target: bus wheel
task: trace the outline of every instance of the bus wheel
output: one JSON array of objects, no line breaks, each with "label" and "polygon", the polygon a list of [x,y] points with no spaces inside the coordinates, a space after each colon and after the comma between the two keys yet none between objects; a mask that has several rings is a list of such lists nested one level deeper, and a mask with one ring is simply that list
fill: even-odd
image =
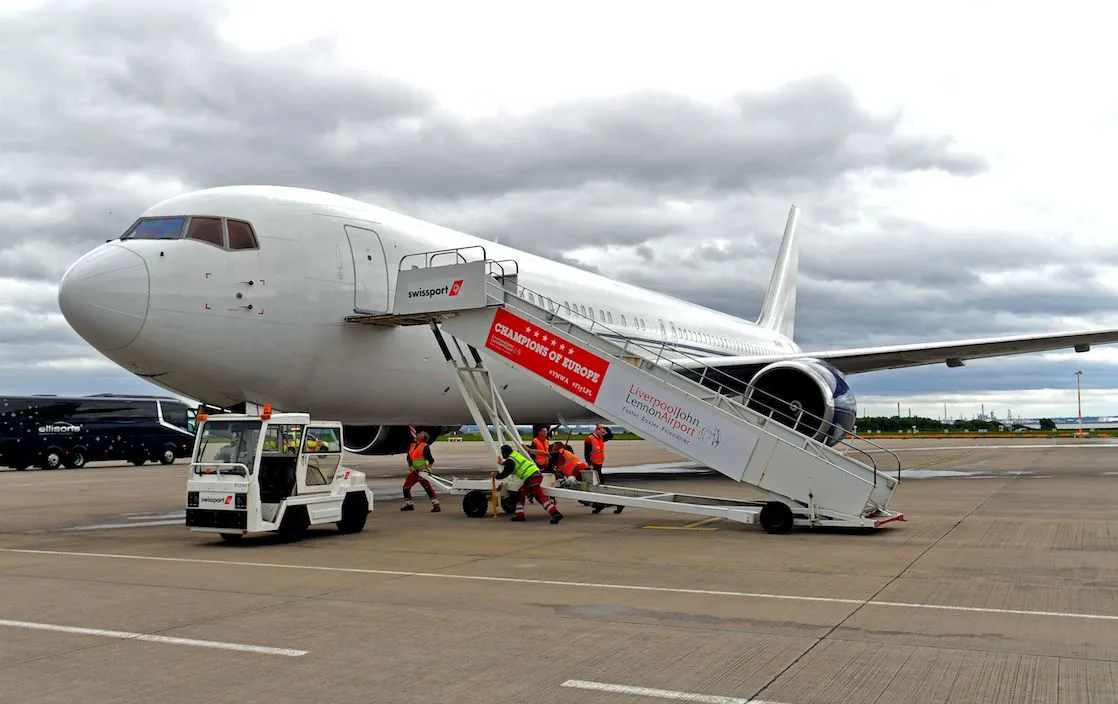
[{"label": "bus wheel", "polygon": [[169,448],[165,448],[161,456],[160,460],[161,464],[165,465],[169,465],[175,462],[175,454],[173,449]]},{"label": "bus wheel", "polygon": [[67,459],[65,463],[68,468],[75,469],[81,469],[86,463],[86,459],[82,450],[75,449],[71,451],[69,458]]},{"label": "bus wheel", "polygon": [[51,470],[59,468],[62,464],[62,456],[60,450],[53,448],[48,450],[41,465],[43,469]]}]

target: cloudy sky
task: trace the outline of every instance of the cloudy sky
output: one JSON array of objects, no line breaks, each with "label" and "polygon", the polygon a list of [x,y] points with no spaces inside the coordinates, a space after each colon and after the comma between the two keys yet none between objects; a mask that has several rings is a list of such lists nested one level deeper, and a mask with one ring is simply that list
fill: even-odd
[{"label": "cloudy sky", "polygon": [[[997,3],[937,3],[934,12],[889,2],[684,3],[408,3],[362,10],[360,4],[319,0],[292,8],[281,2],[21,2],[0,11],[0,393],[153,392],[153,387],[113,367],[67,328],[57,309],[56,282],[76,256],[122,231],[147,205],[185,190],[241,182],[299,185],[338,192],[537,252],[557,254],[550,243],[561,240],[571,261],[749,319],[758,312],[790,202],[801,206],[801,270],[796,339],[806,350],[1118,326],[1118,212],[1110,206],[1110,167],[1118,150],[1118,96],[1110,89],[1110,36],[1099,5],[1063,3],[1057,11]],[[984,403],[1000,415],[1075,415],[1075,370],[1083,369],[1085,414],[1118,414],[1118,347],[1081,354],[1061,353],[854,376],[863,414],[906,412],[971,416]]]}]

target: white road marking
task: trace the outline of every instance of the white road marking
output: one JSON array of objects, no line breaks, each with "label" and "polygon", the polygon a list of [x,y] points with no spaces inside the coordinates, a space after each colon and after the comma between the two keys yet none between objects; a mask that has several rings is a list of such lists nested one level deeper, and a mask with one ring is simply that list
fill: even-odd
[{"label": "white road marking", "polygon": [[292,657],[304,656],[308,651],[224,642],[183,638],[121,631],[65,626],[52,624],[0,619],[0,626],[34,630],[50,631],[66,633],[179,645],[211,648]]},{"label": "white road marking", "polygon": [[477,575],[466,575],[367,568],[353,568],[307,565],[122,554],[7,548],[0,548],[0,553],[27,554],[69,557],[100,558],[213,565],[271,568],[340,573],[395,576],[551,586],[593,588],[660,593],[671,593],[827,603],[970,612],[1111,621],[1118,621],[1118,615],[990,608],[859,599],[700,589],[521,578]]},{"label": "white road marking", "polygon": [[57,532],[69,532],[131,528],[142,527],[151,527],[177,525],[184,525],[185,521],[185,517],[180,517],[176,519],[153,520],[149,521],[132,520],[127,523],[111,523],[77,526],[57,529]]},{"label": "white road marking", "polygon": [[670,690],[577,680],[568,680],[559,685],[564,687],[650,697],[682,701],[699,702],[703,704],[781,704],[776,702],[725,696],[692,693]]},{"label": "white road marking", "polygon": [[130,482],[134,483],[139,479],[179,479],[175,477],[161,477],[150,475],[144,476],[92,479],[70,480],[58,480],[44,479],[40,481],[24,481],[8,483],[0,479],[0,487],[6,490],[13,488],[41,488],[65,485],[96,484],[102,484],[116,482]]}]

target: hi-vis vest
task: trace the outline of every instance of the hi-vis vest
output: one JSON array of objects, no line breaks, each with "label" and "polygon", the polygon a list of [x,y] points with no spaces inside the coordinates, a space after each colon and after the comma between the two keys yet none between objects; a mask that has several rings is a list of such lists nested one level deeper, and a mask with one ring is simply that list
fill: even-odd
[{"label": "hi-vis vest", "polygon": [[421,442],[415,442],[410,447],[408,453],[408,462],[409,468],[415,471],[423,471],[428,467],[429,463],[424,455],[424,451],[428,444]]},{"label": "hi-vis vest", "polygon": [[571,452],[564,449],[560,452],[561,459],[559,465],[559,470],[563,475],[568,477],[573,475],[577,471],[586,467],[584,462]]},{"label": "hi-vis vest", "polygon": [[532,441],[534,459],[538,466],[545,467],[549,464],[549,446],[547,441],[535,436]]},{"label": "hi-vis vest", "polygon": [[591,444],[590,463],[592,464],[599,465],[604,464],[605,458],[604,442],[596,435],[591,434],[586,438]]},{"label": "hi-vis vest", "polygon": [[513,451],[510,455],[508,459],[512,459],[514,463],[514,474],[523,481],[525,481],[540,470],[534,462],[517,451]]}]

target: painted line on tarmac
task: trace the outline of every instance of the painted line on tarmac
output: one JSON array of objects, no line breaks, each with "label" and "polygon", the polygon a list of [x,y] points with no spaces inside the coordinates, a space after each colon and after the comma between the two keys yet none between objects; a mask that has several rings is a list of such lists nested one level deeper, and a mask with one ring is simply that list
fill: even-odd
[{"label": "painted line on tarmac", "polygon": [[772,701],[703,694],[635,686],[578,680],[567,680],[559,686],[570,688],[649,697],[681,701],[698,702],[702,704],[781,704]]},{"label": "painted line on tarmac", "polygon": [[73,634],[85,635],[168,644],[210,648],[291,657],[299,657],[306,655],[308,651],[216,641],[192,639],[140,633],[59,625],[53,624],[0,619],[0,627],[7,627],[31,630],[49,631]]},{"label": "painted line on tarmac", "polygon": [[353,568],[291,564],[124,554],[13,548],[0,548],[0,553],[42,555],[50,556],[126,560],[283,569],[337,573],[360,574],[550,586],[592,588],[640,592],[685,594],[794,601],[933,610],[1105,621],[1118,621],[1118,615],[977,607],[861,599],[701,589],[537,579],[363,568]]},{"label": "painted line on tarmac", "polygon": [[721,521],[722,517],[711,517],[679,526],[657,525],[643,525],[642,528],[647,529],[672,530],[695,531],[716,531],[719,529],[706,525],[714,522]]}]

